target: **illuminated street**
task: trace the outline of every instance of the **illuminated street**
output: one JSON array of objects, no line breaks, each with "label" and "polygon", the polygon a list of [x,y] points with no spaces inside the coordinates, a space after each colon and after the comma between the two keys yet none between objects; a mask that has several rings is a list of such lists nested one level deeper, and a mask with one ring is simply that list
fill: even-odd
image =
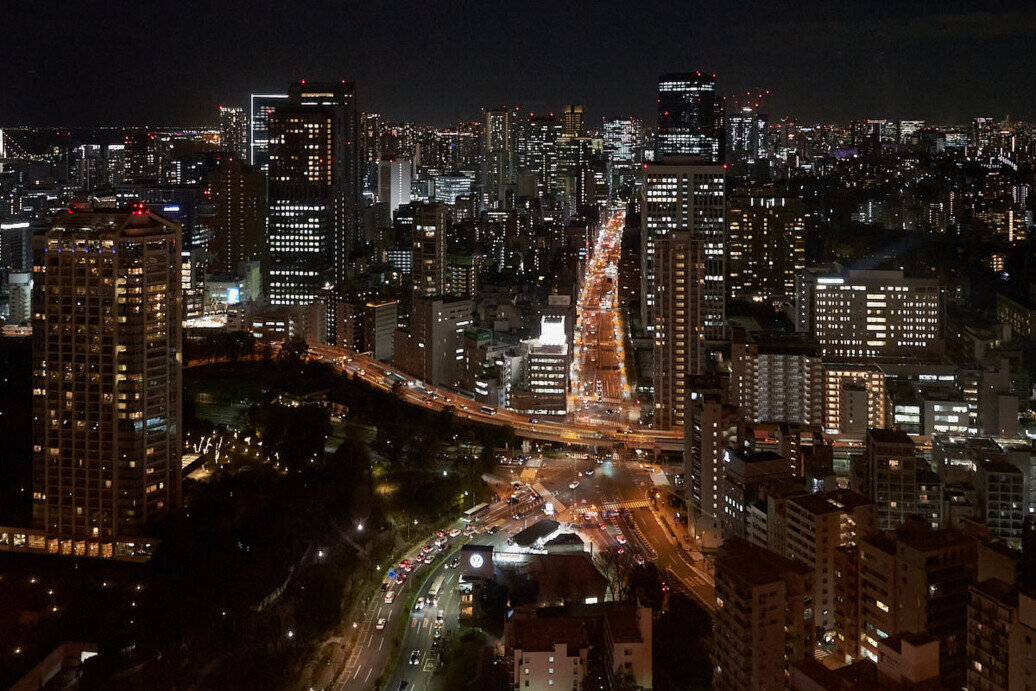
[{"label": "illuminated street", "polygon": [[629,388],[625,364],[623,314],[618,298],[618,265],[622,232],[625,222],[625,210],[619,209],[612,213],[599,232],[592,254],[587,263],[578,302],[573,366],[572,389],[577,419],[626,422],[628,418]]}]

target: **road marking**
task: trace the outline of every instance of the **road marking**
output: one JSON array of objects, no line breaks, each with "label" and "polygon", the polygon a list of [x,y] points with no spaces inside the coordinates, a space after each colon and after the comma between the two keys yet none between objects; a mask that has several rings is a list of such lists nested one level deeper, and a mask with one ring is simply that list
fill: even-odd
[{"label": "road marking", "polygon": [[382,649],[384,642],[384,637],[382,637],[379,642],[378,650],[380,651]]}]

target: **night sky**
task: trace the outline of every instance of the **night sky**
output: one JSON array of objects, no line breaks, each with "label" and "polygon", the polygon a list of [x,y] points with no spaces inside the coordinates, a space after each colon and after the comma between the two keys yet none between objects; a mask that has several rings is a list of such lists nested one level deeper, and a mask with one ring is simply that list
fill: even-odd
[{"label": "night sky", "polygon": [[1036,6],[1032,2],[797,1],[692,2],[600,1],[429,2],[213,0],[206,2],[3,0],[0,12],[0,124],[123,124],[182,125],[214,123],[218,103],[247,105],[248,92],[283,91],[295,78],[356,80],[361,108],[390,118],[442,125],[477,117],[480,107],[507,104],[533,110],[553,110],[565,103],[582,103],[591,117],[637,115],[654,123],[655,81],[661,72],[695,70],[716,72],[721,91],[729,97],[749,89],[771,89],[770,101],[762,110],[773,118],[790,114],[804,121],[843,122],[856,117],[923,118],[935,123],[961,122],[979,114],[1036,120]]}]

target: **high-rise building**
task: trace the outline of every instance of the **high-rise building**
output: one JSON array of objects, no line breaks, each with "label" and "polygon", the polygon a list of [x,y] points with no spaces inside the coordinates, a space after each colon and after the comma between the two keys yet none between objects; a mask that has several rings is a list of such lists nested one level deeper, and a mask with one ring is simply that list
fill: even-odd
[{"label": "high-rise building", "polygon": [[7,324],[23,326],[30,324],[32,317],[32,293],[33,285],[32,272],[12,272],[7,275],[7,283],[6,287],[8,304]]},{"label": "high-rise building", "polygon": [[945,688],[960,688],[964,687],[967,638],[967,615],[970,586],[975,582],[977,570],[976,540],[954,529],[933,530],[925,521],[911,520],[894,531],[874,533],[859,540],[858,559],[855,566],[860,581],[856,601],[859,649],[854,659],[866,658],[878,662],[880,640],[901,634],[924,632],[939,639],[939,668]]},{"label": "high-rise building", "polygon": [[796,273],[796,330],[813,334],[823,349],[825,357],[858,358],[911,354],[931,357],[943,349],[942,296],[937,280],[904,278],[902,271],[844,270],[836,264],[833,269],[828,267],[810,267]]},{"label": "high-rise building", "polygon": [[727,120],[727,142],[731,163],[751,164],[767,155],[769,148],[769,140],[768,117],[764,114],[760,114],[750,106],[744,106],[737,112],[730,115]]},{"label": "high-rise building", "polygon": [[886,428],[887,387],[885,373],[876,365],[824,363],[823,380],[823,422],[825,431],[836,434],[862,434],[869,428]]},{"label": "high-rise building", "polygon": [[418,378],[438,386],[456,387],[459,383],[464,372],[464,333],[471,324],[475,306],[472,300],[435,297],[415,297],[411,311],[409,330],[396,329],[393,355],[395,364],[402,370]]},{"label": "high-rise building", "polygon": [[765,333],[749,337],[745,329],[736,327],[733,331],[730,361],[731,402],[741,407],[749,420],[769,422],[786,422],[819,427],[823,424],[823,369],[819,346],[813,341],[800,335],[791,336]]},{"label": "high-rise building", "polygon": [[620,119],[604,119],[602,126],[602,148],[607,163],[609,191],[612,197],[629,198],[639,172],[637,168],[643,159],[646,136],[643,122],[634,118],[622,118]]},{"label": "high-rise building", "polygon": [[248,120],[243,108],[219,105],[219,114],[220,144],[222,149],[231,153],[242,161],[248,160]]},{"label": "high-rise building", "polygon": [[432,203],[419,205],[416,210],[412,235],[412,255],[411,272],[413,292],[419,296],[440,296],[446,294],[446,232],[447,216],[445,203]]},{"label": "high-rise building", "polygon": [[504,200],[504,189],[511,182],[514,150],[512,111],[507,108],[484,110],[483,117],[482,157],[482,187],[485,200],[489,208],[497,208]]},{"label": "high-rise building", "polygon": [[702,321],[706,341],[723,339],[725,312],[725,179],[723,166],[706,165],[685,159],[666,165],[647,165],[643,170],[643,199],[641,216],[642,318],[646,328],[651,330],[655,321],[655,302],[657,293],[656,242],[674,231],[687,231],[702,242],[704,259],[704,275]]},{"label": "high-rise building", "polygon": [[123,179],[128,182],[135,183],[155,183],[160,181],[162,169],[162,143],[156,133],[145,128],[134,128],[126,132],[124,140],[124,168]]},{"label": "high-rise building", "polygon": [[717,92],[715,76],[697,72],[664,74],[658,80],[658,114],[656,144],[656,161],[662,161],[669,156],[698,156],[713,164],[723,164],[726,150],[725,106],[723,97]]},{"label": "high-rise building", "polygon": [[684,467],[686,500],[690,513],[689,528],[705,549],[717,545],[721,536],[723,466],[731,445],[736,439],[738,425],[741,421],[741,412],[737,407],[729,405],[728,398],[729,385],[720,377],[702,375],[690,377],[687,386],[689,394],[689,413],[686,419],[685,433]]},{"label": "high-rise building", "polygon": [[788,303],[795,299],[795,273],[805,267],[805,209],[801,199],[775,196],[769,192],[757,191],[731,197],[728,212],[727,245],[727,284],[730,298],[759,302]]},{"label": "high-rise building", "polygon": [[1036,600],[1031,592],[1000,579],[990,578],[971,586],[967,623],[967,688],[991,691],[1009,691],[1036,687]]},{"label": "high-rise building", "polygon": [[266,194],[266,177],[262,172],[238,158],[222,158],[218,163],[210,181],[211,198],[216,211],[208,250],[211,255],[210,269],[215,272],[235,272],[241,262],[262,259],[265,251],[267,203]]},{"label": "high-rise building", "polygon": [[665,429],[684,426],[687,399],[688,376],[701,374],[704,342],[704,332],[702,316],[705,266],[702,240],[685,231],[673,231],[655,242],[656,291],[653,328],[654,424],[656,428]]},{"label": "high-rise building", "polygon": [[914,442],[908,435],[898,430],[868,429],[863,456],[857,459],[851,478],[851,485],[853,489],[873,501],[878,507],[879,527],[884,530],[896,529],[910,516],[919,516],[935,529],[942,526],[943,499],[940,479],[931,469],[924,457],[919,454]]},{"label": "high-rise building", "polygon": [[293,83],[286,98],[269,112],[269,192],[267,238],[268,266],[268,297],[272,305],[303,305],[317,301],[325,287],[340,284],[349,274],[358,225],[359,188],[357,115],[354,85],[344,81],[340,83]]},{"label": "high-rise building", "polygon": [[565,317],[558,315],[543,315],[541,319],[540,334],[538,338],[521,340],[519,352],[524,362],[521,382],[509,394],[508,407],[528,415],[564,415],[567,411],[567,399],[570,363],[569,356],[569,345]]},{"label": "high-rise building", "polygon": [[560,195],[558,139],[562,136],[563,127],[552,112],[548,115],[540,115],[530,114],[528,119],[517,124],[515,128],[515,153],[517,173],[519,177],[519,194],[523,191],[522,178],[527,179],[535,194],[542,199],[553,198]]},{"label": "high-rise building", "polygon": [[563,107],[562,118],[562,135],[568,137],[575,137],[585,135],[585,124],[582,105],[567,105]]},{"label": "high-rise building", "polygon": [[251,94],[250,103],[248,141],[248,155],[249,163],[264,172],[268,172],[269,154],[269,115],[275,107],[284,103],[288,96],[287,94]]},{"label": "high-rise building", "polygon": [[50,228],[35,239],[34,298],[34,423],[33,510],[35,523],[56,540],[50,549],[59,553],[108,557],[133,556],[146,521],[179,506],[181,499],[181,424],[180,227],[139,209],[129,213],[71,213],[57,217]]},{"label": "high-rise building", "polygon": [[813,654],[814,641],[813,572],[808,566],[733,537],[724,544],[715,560],[715,582],[716,604],[713,653],[715,663],[714,688],[726,691],[740,691],[744,689],[784,689],[788,664],[804,659]]},{"label": "high-rise building", "polygon": [[810,567],[814,573],[815,594],[813,602],[816,626],[823,633],[833,632],[835,624],[837,553],[839,548],[855,546],[861,538],[878,530],[876,506],[863,496],[848,490],[834,490],[829,492],[798,496],[787,500],[785,505],[786,527],[785,539],[786,555]]},{"label": "high-rise building", "polygon": [[401,205],[409,204],[411,200],[411,162],[406,159],[383,159],[378,162],[378,201],[388,204],[390,218],[394,218],[396,212]]}]

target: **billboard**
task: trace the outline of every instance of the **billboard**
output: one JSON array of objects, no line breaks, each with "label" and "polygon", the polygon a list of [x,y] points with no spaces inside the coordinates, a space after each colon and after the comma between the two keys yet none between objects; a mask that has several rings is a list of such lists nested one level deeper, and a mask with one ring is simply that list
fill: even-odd
[{"label": "billboard", "polygon": [[488,545],[474,545],[470,544],[462,547],[459,553],[459,566],[462,578],[469,580],[477,579],[490,580],[494,579],[493,558],[493,547]]}]

